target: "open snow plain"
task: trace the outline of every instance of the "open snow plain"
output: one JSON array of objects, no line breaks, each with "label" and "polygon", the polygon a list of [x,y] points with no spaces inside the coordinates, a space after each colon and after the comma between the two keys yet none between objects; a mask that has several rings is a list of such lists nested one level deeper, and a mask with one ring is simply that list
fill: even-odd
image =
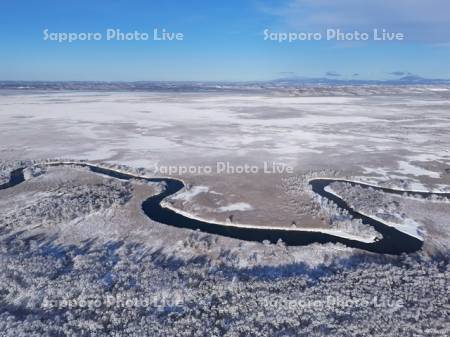
[{"label": "open snow plain", "polygon": [[[327,189],[358,210],[425,242],[421,250],[413,254],[398,256],[375,254],[337,244],[288,247],[282,243],[262,244],[176,228],[152,221],[140,209],[145,199],[164,190],[164,184],[132,179],[117,179],[74,165],[48,166],[45,158],[61,161],[87,160],[91,163],[151,177],[169,176],[182,179],[187,187],[165,201],[167,208],[212,222],[322,231],[369,242],[380,239],[379,234],[312,192],[308,182],[315,177],[340,178],[409,191],[450,192],[450,89],[439,87],[347,88],[315,88],[302,90],[204,93],[3,91],[0,95],[0,185],[8,181],[11,170],[25,166],[25,182],[0,190],[1,223],[0,328],[8,336],[24,335],[53,336],[135,336],[177,335],[272,336],[276,335],[335,336],[446,336],[449,331],[449,284],[450,204],[447,198],[389,194],[336,181]],[[249,172],[235,172],[249,166]]]},{"label": "open snow plain", "polygon": [[[0,155],[3,160],[67,158],[126,165],[142,169],[155,176],[170,176],[184,179],[188,188],[169,199],[170,207],[208,220],[265,226],[332,229],[367,239],[376,237],[372,231],[333,220],[333,215],[304,188],[304,178],[310,176],[350,177],[364,182],[410,190],[450,191],[450,90],[446,88],[426,87],[392,88],[392,94],[384,87],[361,90],[352,87],[340,90],[333,96],[328,89],[315,88],[301,91],[270,92],[261,90],[252,93],[216,92],[203,93],[107,92],[2,92],[0,114]],[[406,230],[426,233],[423,224],[411,222]]]}]

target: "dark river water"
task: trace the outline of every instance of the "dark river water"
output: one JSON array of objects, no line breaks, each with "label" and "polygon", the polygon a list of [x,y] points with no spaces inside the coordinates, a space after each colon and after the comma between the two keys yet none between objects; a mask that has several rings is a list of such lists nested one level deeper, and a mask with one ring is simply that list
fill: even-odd
[{"label": "dark river water", "polygon": [[[312,232],[297,230],[285,230],[253,228],[245,228],[230,224],[226,226],[219,224],[201,221],[177,213],[161,206],[161,201],[167,197],[181,190],[184,186],[182,181],[170,178],[137,178],[141,180],[165,184],[165,188],[160,194],[150,197],[143,202],[142,209],[147,216],[154,221],[171,226],[195,230],[242,240],[262,242],[266,240],[275,244],[280,238],[286,245],[299,246],[315,243],[340,243],[350,247],[357,248],[376,253],[398,255],[404,253],[411,253],[421,249],[423,242],[416,238],[384,224],[351,208],[344,200],[326,191],[326,187],[336,181],[332,179],[316,179],[309,181],[314,192],[334,202],[341,208],[346,210],[356,219],[361,219],[364,224],[371,226],[377,231],[382,234],[383,238],[373,243],[367,243],[319,232]],[[111,169],[103,168],[84,163],[75,165],[87,167],[93,172],[124,180],[136,179],[136,177],[125,173],[117,172]],[[10,181],[0,186],[1,189],[12,187],[24,181],[23,169],[12,171]],[[404,192],[386,188],[374,187],[365,184],[347,181],[354,186],[358,185],[364,188],[371,188],[388,193],[404,195]],[[412,194],[420,194],[426,197],[434,194],[426,192],[415,192]],[[55,166],[67,165],[58,163],[49,165]],[[450,198],[450,194],[438,194],[446,196]]]}]

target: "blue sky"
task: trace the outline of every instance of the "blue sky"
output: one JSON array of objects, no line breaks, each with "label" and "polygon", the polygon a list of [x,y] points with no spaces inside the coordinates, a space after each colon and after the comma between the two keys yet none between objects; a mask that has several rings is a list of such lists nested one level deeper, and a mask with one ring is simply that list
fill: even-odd
[{"label": "blue sky", "polygon": [[[0,2],[0,80],[104,80],[108,81],[165,80],[232,80],[263,80],[289,76],[348,78],[377,79],[395,78],[394,72],[410,73],[432,78],[450,78],[450,1],[446,0],[365,0],[225,0],[160,0],[134,1],[116,0],[84,1],[17,0]],[[406,41],[376,41],[358,42],[308,41],[285,43],[264,40],[263,30],[268,29],[272,32],[321,32],[329,28],[338,28],[349,32],[355,30],[371,32],[374,27],[406,34]],[[81,41],[61,43],[43,40],[43,31],[46,27],[51,32],[104,32],[108,28],[117,28],[125,32],[131,31],[152,32],[155,27],[173,32],[182,32],[185,36],[184,41]]]}]

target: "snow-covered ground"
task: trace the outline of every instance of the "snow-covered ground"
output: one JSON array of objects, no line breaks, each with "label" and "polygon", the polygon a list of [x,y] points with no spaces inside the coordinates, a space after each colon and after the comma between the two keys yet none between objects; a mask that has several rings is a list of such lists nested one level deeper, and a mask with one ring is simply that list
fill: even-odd
[{"label": "snow-covered ground", "polygon": [[[67,157],[94,160],[106,160],[150,168],[155,165],[184,164],[206,165],[222,159],[259,164],[265,161],[280,162],[301,169],[325,163],[345,169],[362,167],[366,169],[384,167],[401,175],[440,177],[442,171],[437,169],[419,170],[420,166],[409,164],[415,156],[434,155],[433,161],[449,164],[450,155],[448,151],[450,122],[448,92],[439,92],[433,96],[428,92],[422,95],[391,97],[381,96],[357,97],[286,97],[263,95],[212,93],[96,93],[77,92],[23,93],[0,95],[0,149],[2,157]],[[345,159],[347,167],[341,165]]]},{"label": "snow-covered ground", "polygon": [[[122,164],[145,168],[157,175],[166,167],[194,167],[197,171],[170,174],[184,179],[191,187],[173,198],[175,207],[201,217],[225,221],[231,214],[237,222],[265,225],[278,224],[288,226],[328,228],[328,219],[313,209],[317,206],[306,193],[293,197],[287,194],[282,182],[288,175],[301,175],[308,171],[335,170],[345,175],[376,184],[421,190],[448,190],[450,183],[450,92],[442,87],[369,88],[371,92],[349,87],[336,89],[340,96],[332,95],[328,89],[314,88],[314,96],[263,92],[247,93],[213,92],[209,93],[145,92],[17,92],[0,93],[0,159],[15,159],[71,158]],[[257,168],[257,172],[242,173],[216,173],[218,161],[228,163],[233,167],[248,165]],[[263,167],[274,163],[293,169],[293,174],[275,171],[265,172]],[[212,167],[212,172],[205,172],[204,167]]]},{"label": "snow-covered ground", "polygon": [[[236,240],[154,223],[141,210],[143,200],[162,190],[160,184],[114,179],[74,167],[38,167],[26,170],[26,182],[0,191],[0,336],[78,336],[85,335],[108,336],[115,332],[139,336],[217,335],[394,336],[448,336],[449,281],[450,202],[389,195],[367,189],[350,188],[339,183],[331,188],[356,208],[424,239],[424,249],[413,255],[392,256],[370,254],[338,244],[314,244],[304,247],[286,247],[283,243],[263,244]],[[283,93],[188,93],[0,92],[0,184],[6,181],[10,171],[27,164],[16,160],[53,158],[82,159],[147,169],[133,172],[160,175],[154,167],[175,166],[215,166],[217,161],[261,167],[268,161],[294,168],[294,173],[184,173],[179,175],[189,186],[170,199],[170,206],[193,215],[225,221],[232,214],[234,222],[337,230],[370,237],[372,228],[362,228],[330,205],[314,199],[306,181],[313,177],[346,177],[379,185],[420,190],[447,190],[450,185],[450,90],[446,87],[396,87],[303,88]],[[139,306],[121,304],[129,300],[151,301]],[[111,306],[104,303],[111,298],[119,300]],[[94,299],[94,307],[80,305]]]}]

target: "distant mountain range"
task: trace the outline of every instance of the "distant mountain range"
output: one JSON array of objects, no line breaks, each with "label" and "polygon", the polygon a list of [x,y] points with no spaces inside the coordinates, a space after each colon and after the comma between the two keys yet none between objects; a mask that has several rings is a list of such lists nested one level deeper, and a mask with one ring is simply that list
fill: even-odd
[{"label": "distant mountain range", "polygon": [[110,91],[204,91],[224,91],[245,90],[250,91],[254,90],[284,88],[316,86],[354,86],[411,85],[450,85],[450,79],[431,79],[413,75],[408,75],[397,79],[383,80],[343,79],[326,77],[320,78],[310,78],[295,76],[266,81],[232,82],[203,82],[193,81],[189,82],[173,81],[148,81],[126,82],[81,81],[0,81],[0,89],[19,90],[87,90]]},{"label": "distant mountain range", "polygon": [[269,82],[279,85],[288,85],[292,86],[299,85],[437,85],[441,84],[446,85],[450,85],[450,79],[434,79],[426,78],[415,75],[408,75],[399,78],[386,80],[381,80],[345,79],[322,77],[324,78],[316,78],[296,77],[298,76],[277,79]]}]

